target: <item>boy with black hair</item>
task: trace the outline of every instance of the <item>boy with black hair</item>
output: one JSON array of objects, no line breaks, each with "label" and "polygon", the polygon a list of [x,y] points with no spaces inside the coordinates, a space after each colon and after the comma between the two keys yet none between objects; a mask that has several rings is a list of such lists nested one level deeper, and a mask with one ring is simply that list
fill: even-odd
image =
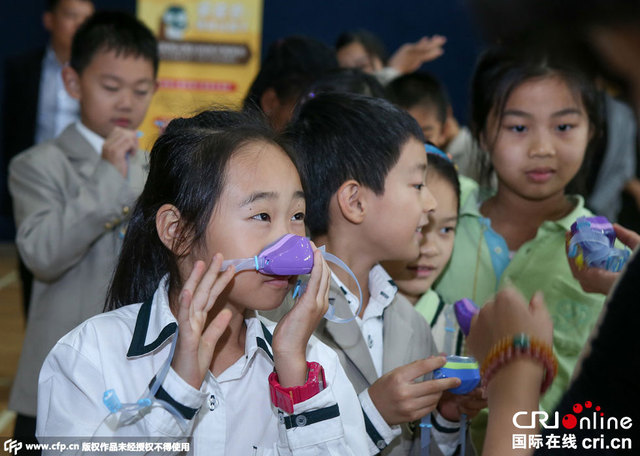
[{"label": "boy with black hair", "polygon": [[[7,183],[9,161],[17,154],[34,145],[53,138],[59,134],[69,124],[79,119],[79,105],[65,90],[61,75],[62,69],[69,59],[73,35],[77,29],[95,10],[92,0],[47,0],[42,19],[43,26],[50,34],[49,42],[46,46],[6,60],[5,67],[4,96],[2,109],[3,113],[2,164],[2,180],[0,184],[0,217],[7,216],[13,230],[12,206]],[[22,261],[19,259],[19,271],[22,284],[22,293],[24,316],[27,317],[33,277]]]},{"label": "boy with black hair", "polygon": [[[428,324],[398,292],[391,278],[378,263],[385,260],[412,259],[418,256],[422,228],[428,221],[427,213],[435,208],[436,202],[425,186],[427,160],[420,128],[408,114],[385,100],[350,94],[320,94],[301,107],[299,115],[290,128],[307,201],[307,226],[315,243],[341,259],[353,270],[362,290],[362,311],[346,325],[324,320],[315,334],[338,353],[341,362],[361,401],[372,454],[409,455],[420,450],[420,432],[416,422],[435,409],[443,392],[457,384],[457,379],[414,381],[430,377],[432,371],[444,364],[444,358],[438,357]],[[359,304],[356,282],[341,268],[333,269],[329,299],[339,316],[353,315]],[[457,445],[459,426],[435,414],[434,426],[431,454],[452,454]]]},{"label": "boy with black hair", "polygon": [[425,140],[429,141],[437,147],[442,147],[445,140],[445,126],[447,118],[447,111],[450,104],[446,93],[441,83],[434,77],[429,74],[417,72],[398,77],[386,86],[386,99],[408,111],[411,116],[417,121],[423,132]]},{"label": "boy with black hair", "polygon": [[63,78],[67,91],[80,104],[80,121],[69,125],[57,138],[27,150],[13,159],[10,165],[9,183],[18,231],[16,243],[24,262],[34,275],[33,295],[24,344],[8,407],[18,412],[15,437],[34,437],[38,374],[44,358],[59,338],[86,319],[102,311],[107,289],[124,235],[129,211],[145,182],[147,161],[145,153],[139,150],[137,129],[145,115],[155,89],[158,62],[157,43],[151,31],[137,19],[125,13],[103,12],[92,16],[77,31],[72,44],[70,65],[63,69]]},{"label": "boy with black hair", "polygon": [[477,151],[469,129],[465,127],[460,127],[453,115],[451,104],[445,88],[437,78],[425,72],[417,72],[399,77],[386,86],[386,96],[393,103],[408,111],[421,127],[426,140],[431,142],[451,156],[458,169],[459,173],[477,181],[480,177],[480,164],[476,157]]}]

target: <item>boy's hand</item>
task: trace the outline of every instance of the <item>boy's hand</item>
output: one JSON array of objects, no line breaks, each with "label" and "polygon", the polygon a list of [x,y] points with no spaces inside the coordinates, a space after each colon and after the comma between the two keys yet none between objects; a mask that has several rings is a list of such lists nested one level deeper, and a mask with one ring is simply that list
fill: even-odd
[{"label": "boy's hand", "polygon": [[314,265],[306,289],[295,305],[280,321],[274,330],[272,346],[274,354],[274,361],[279,383],[285,388],[304,385],[307,377],[306,350],[309,339],[326,312],[328,308],[328,300],[330,285],[330,270],[320,251],[312,244],[314,252]]},{"label": "boy's hand", "polygon": [[437,406],[443,391],[460,386],[460,380],[456,378],[450,378],[422,381],[415,381],[432,371],[445,365],[446,361],[445,357],[430,357],[396,368],[381,377],[369,387],[369,396],[381,415],[389,425],[394,425],[411,422],[420,419],[432,411]]},{"label": "boy's hand", "polygon": [[424,37],[414,43],[406,43],[399,48],[389,59],[388,66],[395,68],[402,74],[407,74],[416,71],[424,63],[434,60],[444,53],[443,47],[446,42],[446,38],[435,34],[432,38]]},{"label": "boy's hand", "polygon": [[483,396],[482,389],[479,386],[472,391],[464,395],[456,395],[445,391],[437,407],[440,414],[446,419],[450,421],[459,421],[462,414],[466,414],[468,419],[473,419],[483,409],[487,407],[487,400]]},{"label": "boy's hand", "polygon": [[110,134],[106,137],[102,149],[101,158],[109,162],[125,177],[127,176],[128,166],[127,156],[135,154],[138,148],[138,136],[137,131],[116,126]]},{"label": "boy's hand", "polygon": [[176,373],[195,389],[199,389],[212,362],[215,346],[229,324],[232,314],[230,310],[223,309],[207,324],[208,313],[214,305],[218,297],[233,278],[236,270],[232,265],[220,274],[220,270],[223,259],[222,254],[216,254],[205,273],[205,262],[197,261],[179,296],[179,305],[177,316],[179,331],[175,354],[171,365]]}]

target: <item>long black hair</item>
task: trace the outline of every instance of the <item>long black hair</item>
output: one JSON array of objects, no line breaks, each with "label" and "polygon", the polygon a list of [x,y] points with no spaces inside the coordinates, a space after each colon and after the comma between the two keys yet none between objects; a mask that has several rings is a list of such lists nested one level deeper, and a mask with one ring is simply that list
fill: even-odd
[{"label": "long black hair", "polygon": [[[471,96],[471,130],[478,144],[483,137],[489,144],[497,138],[486,137],[487,122],[491,113],[500,119],[509,96],[517,87],[526,81],[537,78],[555,75],[562,79],[577,98],[581,100],[589,120],[592,135],[587,147],[582,165],[577,174],[567,187],[568,192],[586,194],[587,177],[592,158],[598,149],[603,147],[602,136],[604,116],[601,97],[596,88],[593,74],[566,55],[533,48],[526,52],[520,49],[516,50],[498,46],[487,50],[479,59],[472,79]],[[493,169],[488,153],[480,154],[482,175],[487,181]]]},{"label": "long black hair", "polygon": [[[177,259],[202,241],[212,214],[225,185],[226,171],[229,161],[236,151],[248,143],[261,142],[277,145],[290,155],[290,148],[267,124],[264,119],[245,113],[226,111],[207,111],[192,118],[179,118],[171,121],[163,133],[156,141],[151,151],[149,174],[144,188],[134,208],[114,275],[106,298],[105,311],[112,310],[126,305],[143,301],[152,297],[161,278],[168,272],[172,288],[181,286]],[[180,237],[172,251],[163,244],[156,230],[156,213],[163,204],[170,204],[176,207],[180,214]]]}]

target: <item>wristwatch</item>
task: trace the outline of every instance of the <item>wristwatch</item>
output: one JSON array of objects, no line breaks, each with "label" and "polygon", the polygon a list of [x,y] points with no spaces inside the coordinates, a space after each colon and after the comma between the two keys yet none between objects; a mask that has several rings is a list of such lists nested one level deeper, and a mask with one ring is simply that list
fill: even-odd
[{"label": "wristwatch", "polygon": [[269,381],[272,404],[287,413],[292,414],[294,409],[294,405],[309,399],[325,389],[326,383],[323,366],[316,362],[307,362],[308,374],[306,383],[301,386],[297,386],[289,388],[282,387],[279,383],[277,374],[274,370],[269,376]]}]

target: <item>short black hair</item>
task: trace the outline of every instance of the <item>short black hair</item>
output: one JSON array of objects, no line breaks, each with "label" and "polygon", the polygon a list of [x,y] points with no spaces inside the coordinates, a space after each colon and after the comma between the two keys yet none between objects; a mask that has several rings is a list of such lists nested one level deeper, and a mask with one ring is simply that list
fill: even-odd
[{"label": "short black hair", "polygon": [[416,72],[401,76],[391,81],[386,88],[386,95],[388,100],[397,105],[407,110],[419,105],[425,106],[430,108],[435,107],[437,118],[443,124],[446,122],[448,109],[450,105],[449,99],[443,86],[434,76],[424,72]]},{"label": "short black hair", "polygon": [[[47,0],[45,8],[45,11],[50,12],[54,11],[59,5],[60,4],[62,0]],[[93,0],[82,0],[80,1],[85,1],[89,3],[93,4]]]},{"label": "short black hair", "polygon": [[281,101],[296,99],[305,92],[309,85],[325,72],[338,67],[335,51],[323,43],[315,39],[303,36],[291,36],[272,43],[257,75],[252,84],[244,101],[243,106],[245,110],[260,109],[260,100],[263,93],[272,87]]},{"label": "short black hair", "polygon": [[424,142],[422,131],[414,119],[405,111],[382,99],[347,93],[327,93],[316,96],[305,103],[289,128],[288,132],[296,152],[296,159],[307,201],[307,226],[312,236],[327,234],[329,222],[329,203],[331,198],[345,181],[353,179],[378,194],[383,194],[386,176],[399,159],[402,146],[412,137]]},{"label": "short black hair", "polygon": [[384,44],[376,35],[369,31],[364,29],[357,29],[355,30],[345,31],[339,35],[336,41],[335,46],[336,51],[340,50],[343,47],[355,42],[359,43],[363,46],[369,57],[378,57],[384,66],[387,64],[388,58],[388,54]]},{"label": "short black hair", "polygon": [[332,92],[351,93],[365,95],[380,98],[385,98],[384,88],[375,76],[356,68],[338,68],[328,72],[316,80],[308,90],[315,95]]},{"label": "short black hair", "polygon": [[[431,173],[434,173],[449,183],[452,187],[456,196],[457,208],[457,212],[459,212],[460,206],[460,188],[459,175],[457,169],[452,161],[437,154],[427,152],[428,161],[427,176],[427,188]],[[426,142],[434,147],[436,147],[431,142]]]},{"label": "short black hair", "polygon": [[381,98],[385,98],[384,88],[380,82],[372,75],[364,72],[356,68],[338,68],[328,72],[315,81],[301,97],[298,102],[297,110],[308,100],[322,93],[351,93]]},{"label": "short black hair", "polygon": [[158,64],[158,48],[157,41],[152,33],[146,25],[136,18],[128,13],[116,11],[101,11],[95,13],[80,26],[74,36],[71,51],[70,65],[79,75],[90,64],[94,56],[99,52],[114,51],[117,56],[125,56],[142,57],[152,63],[155,76],[157,74]]}]

